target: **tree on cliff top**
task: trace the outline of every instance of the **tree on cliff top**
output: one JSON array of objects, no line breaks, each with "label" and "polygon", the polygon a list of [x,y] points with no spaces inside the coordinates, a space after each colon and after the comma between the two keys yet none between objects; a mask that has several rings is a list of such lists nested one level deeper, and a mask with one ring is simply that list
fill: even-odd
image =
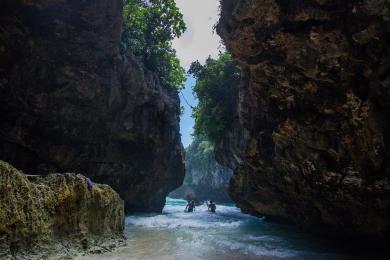
[{"label": "tree on cliff top", "polygon": [[171,41],[176,37],[180,37],[182,33],[186,30],[186,26],[183,20],[183,16],[180,12],[174,0],[124,0],[123,16],[124,18],[124,26],[122,38],[125,48],[130,50],[137,56],[142,56],[145,64],[147,68],[157,73],[163,85],[169,87],[175,88],[179,90],[184,87],[185,77],[184,75],[185,71],[176,55],[175,51],[172,47]]},{"label": "tree on cliff top", "polygon": [[199,101],[198,105],[193,112],[193,116],[195,119],[195,135],[203,136],[213,144],[217,144],[222,138],[227,130],[231,129],[236,112],[238,89],[241,76],[240,71],[236,66],[230,54],[226,53],[221,53],[217,59],[207,58],[205,65],[201,65],[198,61],[192,63],[189,71],[197,80],[194,91]]}]

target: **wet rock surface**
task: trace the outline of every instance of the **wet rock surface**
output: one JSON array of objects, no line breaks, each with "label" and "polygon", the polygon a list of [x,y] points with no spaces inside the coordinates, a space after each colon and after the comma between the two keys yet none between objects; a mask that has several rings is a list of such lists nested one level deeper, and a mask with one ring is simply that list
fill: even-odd
[{"label": "wet rock surface", "polygon": [[28,176],[14,168],[6,162],[0,161],[0,259],[33,259],[70,257],[82,253],[96,253],[108,251],[125,242],[122,234],[124,227],[124,202],[117,193],[107,185],[95,183],[90,190],[86,184],[86,178],[79,174],[68,173],[64,174],[50,174],[46,176]]},{"label": "wet rock surface", "polygon": [[11,1],[5,0],[0,5],[0,158],[29,174],[57,172],[81,172],[96,182],[108,184],[116,190],[124,200],[127,211],[161,211],[167,194],[181,184],[184,177],[184,168],[179,130],[179,99],[176,91],[167,89],[161,86],[155,74],[147,70],[132,54],[121,52],[122,0],[68,1]]},{"label": "wet rock surface", "polygon": [[250,133],[245,147],[240,154],[240,165],[236,168],[230,187],[230,195],[243,211],[280,221],[296,223],[310,231],[324,234],[342,236],[385,237],[390,235],[390,142],[390,58],[389,44],[390,22],[389,2],[384,0],[340,1],[326,0],[322,1],[246,0],[235,1],[223,0],[222,5],[222,15],[217,30],[243,71],[243,82],[239,95],[239,115],[241,127]]}]

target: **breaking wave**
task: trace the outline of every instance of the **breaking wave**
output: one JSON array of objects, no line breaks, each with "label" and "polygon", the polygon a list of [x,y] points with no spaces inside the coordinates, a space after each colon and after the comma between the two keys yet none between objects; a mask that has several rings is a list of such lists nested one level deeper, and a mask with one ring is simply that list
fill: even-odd
[{"label": "breaking wave", "polygon": [[90,259],[174,259],[183,259],[187,260],[198,259],[225,260],[234,259],[350,259],[351,255],[347,257],[337,253],[325,244],[289,226],[278,225],[267,222],[262,219],[243,214],[234,205],[217,205],[217,212],[214,214],[207,211],[207,207],[203,205],[196,207],[196,211],[192,213],[184,213],[186,201],[167,198],[166,205],[162,214],[140,214],[126,217],[126,235],[128,239],[127,246],[119,249],[113,253],[100,256],[94,256]]}]

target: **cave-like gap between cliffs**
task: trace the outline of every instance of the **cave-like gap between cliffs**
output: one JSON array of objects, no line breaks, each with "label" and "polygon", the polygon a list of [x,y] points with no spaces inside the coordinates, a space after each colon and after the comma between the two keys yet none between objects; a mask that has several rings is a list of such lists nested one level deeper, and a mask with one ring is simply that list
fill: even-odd
[{"label": "cave-like gap between cliffs", "polygon": [[389,26],[390,8],[386,0],[353,0],[341,3],[335,0],[155,0],[17,1],[5,0],[0,5],[0,177],[0,258],[11,259],[198,259],[388,259],[390,255],[386,242],[389,235],[389,118]]},{"label": "cave-like gap between cliffs", "polygon": [[[137,259],[224,259],[330,259],[369,258],[375,255],[383,257],[386,253],[361,250],[356,250],[354,242],[350,244],[341,238],[335,240],[316,234],[317,230],[303,231],[287,219],[276,216],[259,214],[253,208],[251,198],[239,201],[241,210],[236,207],[229,194],[229,184],[234,171],[240,163],[239,155],[248,144],[246,130],[239,130],[239,90],[243,84],[247,84],[247,72],[241,72],[216,32],[216,27],[221,12],[220,1],[197,1],[177,0],[176,3],[183,15],[188,29],[180,38],[173,40],[173,45],[179,58],[187,72],[184,88],[179,91],[181,107],[181,137],[185,152],[185,166],[186,172],[183,184],[168,195],[162,214],[143,214],[129,215],[126,220],[128,235],[133,243],[122,250],[103,257],[122,258],[131,256]],[[274,154],[274,141],[264,135],[260,139],[260,143],[269,154]],[[282,64],[283,58],[262,53],[248,62],[256,63],[268,58]],[[314,26],[321,26],[321,22],[310,24],[289,23],[285,30],[300,30],[305,26],[309,29]],[[253,26],[256,19],[249,18],[242,21],[242,28]],[[338,162],[330,162],[335,158],[324,154],[325,161],[337,168]],[[273,189],[260,194],[272,202]],[[216,213],[210,213],[210,200],[217,204]],[[239,179],[247,189],[252,189],[249,180]],[[225,13],[234,5],[231,1],[225,1]],[[195,204],[194,211],[188,211],[193,201]],[[302,1],[295,1],[292,5],[300,6]],[[239,138],[240,142],[233,143],[232,138]],[[217,127],[221,127],[224,131],[218,131]],[[335,147],[337,142],[333,140]]]}]

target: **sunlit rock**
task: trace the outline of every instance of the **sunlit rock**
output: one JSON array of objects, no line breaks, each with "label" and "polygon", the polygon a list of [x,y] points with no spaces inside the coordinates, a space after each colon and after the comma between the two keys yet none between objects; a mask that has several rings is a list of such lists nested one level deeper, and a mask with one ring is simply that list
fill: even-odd
[{"label": "sunlit rock", "polygon": [[27,254],[29,259],[40,259],[51,255],[62,256],[70,256],[77,253],[77,249],[83,251],[95,246],[101,246],[110,239],[120,238],[124,228],[124,202],[117,193],[107,185],[95,184],[89,189],[86,184],[86,178],[79,174],[68,173],[64,174],[51,174],[45,177],[39,176],[27,176],[14,168],[6,162],[0,161],[0,258],[15,257],[17,258]]}]

